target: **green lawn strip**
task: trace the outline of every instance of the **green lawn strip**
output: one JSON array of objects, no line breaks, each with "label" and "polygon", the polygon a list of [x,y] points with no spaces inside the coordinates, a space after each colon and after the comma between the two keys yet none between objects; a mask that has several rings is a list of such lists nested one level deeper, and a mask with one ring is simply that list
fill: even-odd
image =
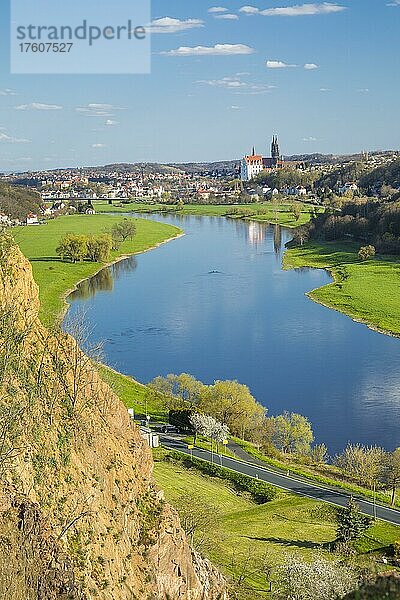
[{"label": "green lawn strip", "polygon": [[[66,292],[74,288],[78,282],[93,275],[103,266],[99,263],[84,262],[75,264],[63,262],[57,257],[56,250],[60,240],[66,233],[93,234],[101,234],[122,218],[106,215],[77,215],[60,217],[39,226],[13,228],[13,233],[16,241],[25,255],[32,263],[34,278],[39,287],[41,306],[40,316],[45,325],[52,325],[57,321],[66,305],[64,298]],[[137,232],[134,238],[123,243],[119,251],[113,251],[109,261],[113,261],[123,256],[142,252],[180,234],[181,230],[173,226],[137,218],[136,222]]]},{"label": "green lawn strip", "polygon": [[[307,560],[312,560],[316,551],[323,553],[326,558],[338,558],[328,552],[327,547],[335,539],[334,509],[323,503],[290,494],[281,494],[279,498],[261,505],[254,504],[249,498],[234,491],[229,482],[204,475],[193,469],[187,469],[180,461],[168,462],[156,456],[154,474],[157,482],[164,490],[168,501],[173,505],[179,497],[187,495],[195,497],[214,507],[218,514],[219,529],[210,531],[208,535],[209,546],[204,553],[228,576],[239,572],[250,551],[253,559],[260,560],[266,555],[276,565],[282,564],[286,554],[295,554]],[[359,552],[382,551],[400,537],[400,528],[378,521],[362,539],[358,545]],[[261,573],[256,571],[249,578],[247,582],[252,589],[252,598],[268,598],[266,582]],[[367,560],[360,556],[360,561]]]},{"label": "green lawn strip", "polygon": [[[217,448],[216,444],[211,442],[206,438],[202,436],[197,436],[196,445],[195,443],[196,448],[204,449],[210,452],[213,451],[217,455],[228,456],[226,457],[236,458],[235,454],[227,447],[220,443]],[[182,441],[191,446],[194,442],[194,435],[190,435],[185,437]]]},{"label": "green lawn strip", "polygon": [[[372,490],[358,485],[354,483],[344,481],[340,479],[342,475],[336,467],[328,465],[324,465],[324,470],[330,470],[329,476],[313,471],[305,465],[300,466],[289,459],[285,461],[266,456],[250,442],[244,441],[238,438],[232,438],[235,442],[243,448],[247,453],[279,471],[287,472],[289,470],[291,475],[297,475],[302,478],[320,483],[325,486],[338,488],[356,495],[365,497],[373,500],[374,494]],[[376,494],[376,501],[384,505],[390,505],[391,493],[378,490]],[[397,499],[395,503],[396,507],[400,507],[400,499]]]},{"label": "green lawn strip", "polygon": [[[134,212],[143,213],[154,213],[161,212],[182,215],[215,216],[222,216],[236,218],[243,218],[273,224],[279,224],[286,227],[294,228],[309,222],[313,208],[311,205],[303,205],[303,209],[299,219],[296,219],[290,209],[291,203],[287,202],[275,205],[271,202],[233,205],[185,205],[182,207],[178,205],[132,203],[121,206],[115,205],[110,205],[106,202],[100,201],[96,203],[96,210],[101,213],[119,212],[124,213]],[[235,213],[239,208],[246,213],[242,215]]]},{"label": "green lawn strip", "polygon": [[150,415],[151,419],[160,422],[168,422],[168,412],[165,408],[165,405],[161,399],[156,398],[154,394],[150,393],[149,388],[130,377],[122,374],[104,365],[99,364],[98,369],[102,378],[127,407],[134,409],[135,416],[140,417],[145,417],[146,413]]},{"label": "green lawn strip", "polygon": [[333,276],[334,282],[323,287],[309,292],[309,297],[326,306],[344,313],[352,318],[363,322],[371,327],[393,335],[400,335],[400,304],[398,300],[398,293],[400,282],[400,262],[398,257],[380,257],[364,262],[360,262],[357,255],[360,244],[341,242],[326,242],[322,243],[309,243],[302,247],[291,248],[286,253],[284,259],[284,268],[289,269],[306,267],[326,268]]}]

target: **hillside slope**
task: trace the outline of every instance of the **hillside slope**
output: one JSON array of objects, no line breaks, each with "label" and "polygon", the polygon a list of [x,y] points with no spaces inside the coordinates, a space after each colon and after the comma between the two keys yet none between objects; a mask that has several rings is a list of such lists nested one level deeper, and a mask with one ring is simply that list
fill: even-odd
[{"label": "hillside slope", "polygon": [[0,236],[0,576],[0,600],[78,599],[131,600],[161,599],[214,600],[227,598],[224,580],[213,567],[190,549],[176,513],[165,502],[152,477],[153,462],[151,455],[120,401],[100,378],[90,359],[81,353],[76,340],[64,334],[46,330],[38,320],[39,303],[37,287],[33,281],[30,264],[7,238]]}]

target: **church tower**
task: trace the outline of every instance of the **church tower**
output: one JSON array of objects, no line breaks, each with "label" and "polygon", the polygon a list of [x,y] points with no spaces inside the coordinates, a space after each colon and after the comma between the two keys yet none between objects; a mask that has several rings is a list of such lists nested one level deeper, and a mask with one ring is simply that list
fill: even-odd
[{"label": "church tower", "polygon": [[281,156],[280,155],[280,150],[279,146],[278,137],[277,136],[273,136],[273,138],[271,148],[271,156],[275,161],[279,161]]}]

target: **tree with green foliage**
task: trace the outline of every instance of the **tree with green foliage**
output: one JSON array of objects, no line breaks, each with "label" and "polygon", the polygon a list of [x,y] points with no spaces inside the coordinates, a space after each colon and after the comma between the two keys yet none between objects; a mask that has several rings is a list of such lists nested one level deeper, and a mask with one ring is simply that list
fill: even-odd
[{"label": "tree with green foliage", "polygon": [[317,444],[311,448],[310,455],[311,458],[314,463],[318,464],[322,464],[326,463],[328,454],[328,450],[326,445],[322,443],[321,444]]},{"label": "tree with green foliage", "polygon": [[273,426],[273,440],[276,446],[285,453],[309,454],[311,445],[314,439],[311,424],[307,418],[299,414],[285,411],[282,415],[271,418]]},{"label": "tree with green foliage", "polygon": [[69,260],[74,263],[82,261],[86,257],[87,251],[87,236],[69,233],[64,236],[60,241],[59,245],[56,250],[57,254],[64,260]]},{"label": "tree with green foliage", "polygon": [[199,409],[212,416],[224,425],[227,425],[232,433],[243,438],[255,425],[255,421],[261,422],[265,417],[265,410],[252,396],[248,387],[235,381],[217,381],[212,385],[205,388],[199,403]]},{"label": "tree with green foliage", "polygon": [[112,238],[110,234],[104,234],[100,236],[89,236],[87,239],[87,249],[86,258],[93,262],[105,262],[109,259],[112,248],[113,242]]},{"label": "tree with green foliage", "polygon": [[358,253],[358,258],[362,261],[366,261],[374,257],[375,257],[376,251],[375,247],[371,245],[367,245],[369,246],[365,246],[361,247]]},{"label": "tree with green foliage", "polygon": [[169,374],[165,377],[158,376],[150,382],[149,387],[166,396],[177,399],[182,407],[187,403],[196,406],[199,404],[201,396],[206,387],[203,383],[197,380],[189,374],[183,373],[179,375]]},{"label": "tree with green foliage", "polygon": [[291,205],[290,210],[297,222],[300,218],[302,213],[302,208],[301,204],[297,203],[295,203]]},{"label": "tree with green foliage", "polygon": [[111,234],[113,241],[114,245],[114,249],[118,250],[123,243],[128,239],[132,239],[136,233],[136,227],[135,223],[133,219],[124,218],[113,226],[111,229]]},{"label": "tree with green foliage", "polygon": [[347,546],[354,544],[369,528],[372,522],[372,518],[361,513],[358,505],[354,499],[350,498],[346,507],[338,510],[336,514],[337,526],[337,531],[336,544]]}]

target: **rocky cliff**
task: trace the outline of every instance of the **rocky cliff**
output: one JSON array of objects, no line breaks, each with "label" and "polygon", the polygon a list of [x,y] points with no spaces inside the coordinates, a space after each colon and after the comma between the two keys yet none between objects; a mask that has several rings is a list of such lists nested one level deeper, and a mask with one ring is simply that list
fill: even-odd
[{"label": "rocky cliff", "polygon": [[209,562],[191,551],[176,513],[164,501],[152,478],[152,456],[120,401],[100,378],[91,359],[80,351],[80,341],[61,333],[46,330],[38,320],[38,293],[28,262],[5,237],[0,246],[0,600],[73,599],[133,600],[158,599],[214,600],[227,598],[224,580]]}]

